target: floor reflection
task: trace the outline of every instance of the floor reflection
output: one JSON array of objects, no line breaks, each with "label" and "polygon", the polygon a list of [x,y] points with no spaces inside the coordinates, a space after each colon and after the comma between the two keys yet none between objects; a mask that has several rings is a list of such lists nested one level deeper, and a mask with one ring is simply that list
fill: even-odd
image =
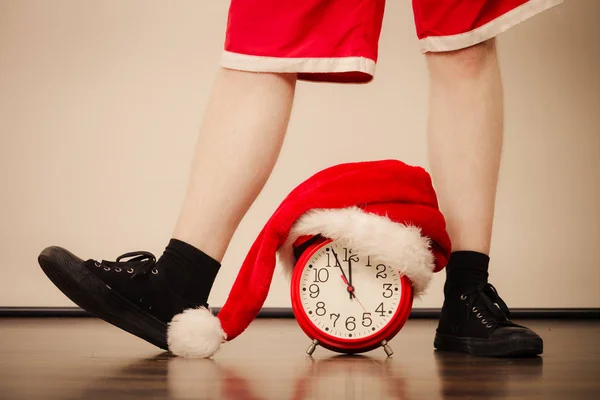
[{"label": "floor reflection", "polygon": [[225,399],[230,400],[289,399],[293,400],[312,399],[387,399],[406,400],[406,382],[398,372],[398,362],[393,369],[389,361],[362,356],[349,356],[343,355],[315,360],[307,358],[296,368],[289,368],[291,374],[285,376],[290,379],[278,390],[269,389],[270,379],[281,379],[282,377],[273,378],[268,374],[262,375],[254,365],[230,365],[212,360],[186,359],[162,354],[155,357],[138,360],[118,369],[108,376],[98,371],[99,379],[93,380],[83,393],[77,393],[77,398],[95,399],[100,398],[105,399],[126,397],[132,399],[144,398],[185,399]]},{"label": "floor reflection", "polygon": [[[530,395],[529,391],[534,387],[533,383],[543,377],[543,361],[542,357],[524,358],[492,358],[476,357],[463,354],[434,351],[434,355],[440,384],[440,395],[444,400],[449,399],[470,397],[488,399]],[[472,383],[465,385],[465,380]]]},{"label": "floor reflection", "polygon": [[391,368],[391,359],[380,360],[364,356],[352,356],[340,355],[324,359],[312,361],[305,374],[297,379],[295,383],[295,388],[291,399],[295,400],[319,398],[328,399],[407,399],[405,379],[398,373],[397,368]]},{"label": "floor reflection", "polygon": [[[185,359],[162,354],[155,357],[139,360],[129,364],[107,376],[101,373],[79,397],[88,399],[125,397],[129,398],[200,399],[250,400],[275,399],[301,400],[306,399],[386,399],[405,400],[409,398],[407,382],[402,373],[405,367],[395,359],[378,359],[365,356],[352,356],[342,355],[319,359],[306,358],[296,366],[284,365],[280,375],[273,377],[271,373],[262,370],[260,365],[196,359]],[[434,356],[438,377],[431,377],[432,386],[438,380],[440,387],[439,398],[448,399],[471,397],[480,398],[503,398],[511,396],[529,396],[536,380],[541,379],[543,370],[543,358],[513,359],[482,358],[459,354],[435,352]],[[273,387],[273,379],[288,381]]]}]

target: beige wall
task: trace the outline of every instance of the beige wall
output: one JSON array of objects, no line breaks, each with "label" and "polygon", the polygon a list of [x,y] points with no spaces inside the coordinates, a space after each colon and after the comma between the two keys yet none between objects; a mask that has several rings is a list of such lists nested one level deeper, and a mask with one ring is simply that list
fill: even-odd
[{"label": "beige wall", "polygon": [[[192,148],[221,51],[227,8],[226,1],[148,1],[0,0],[0,272],[0,306],[67,306],[72,305],[45,277],[35,261],[39,251],[51,243],[65,246],[86,257],[112,259],[125,251],[144,249],[160,254],[169,238],[183,196]],[[565,4],[508,31],[498,41],[506,91],[506,135],[492,254],[492,281],[511,307],[600,307],[598,246],[600,242],[600,35],[598,20],[600,2],[593,0],[567,0]],[[415,38],[410,1],[389,1],[381,39],[381,57],[374,83],[364,86],[300,84],[290,129],[276,170],[234,238],[211,297],[212,306],[222,305],[246,252],[265,220],[291,188],[311,174],[334,163],[370,159],[395,158],[427,167],[425,129],[428,84],[424,61]],[[278,273],[266,306],[289,306],[287,283]],[[444,274],[439,274],[428,295],[414,307],[439,307]]]}]

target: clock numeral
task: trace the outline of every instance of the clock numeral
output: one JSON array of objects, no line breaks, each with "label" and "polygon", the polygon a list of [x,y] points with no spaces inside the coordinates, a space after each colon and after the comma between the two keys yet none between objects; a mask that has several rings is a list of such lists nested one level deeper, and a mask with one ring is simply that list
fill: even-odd
[{"label": "clock numeral", "polygon": [[327,263],[326,267],[331,267],[330,258],[330,253],[328,252],[326,253],[327,259]]},{"label": "clock numeral", "polygon": [[393,284],[385,283],[383,285],[384,292],[382,293],[383,297],[388,298],[392,297],[393,294],[392,285]]},{"label": "clock numeral", "polygon": [[337,320],[340,318],[340,314],[331,313],[330,315],[330,319],[334,319],[333,318],[335,315],[335,319],[333,323],[333,327],[335,328]]},{"label": "clock numeral", "polygon": [[370,259],[370,256],[367,256],[367,262],[366,267],[372,267]]},{"label": "clock numeral", "polygon": [[354,331],[356,328],[355,317],[351,316],[346,319],[345,327],[346,326],[347,331]]},{"label": "clock numeral", "polygon": [[[368,327],[372,325],[372,320],[370,317],[371,313],[363,313],[362,325],[365,327]],[[366,323],[368,320],[368,324]]]},{"label": "clock numeral", "polygon": [[[386,269],[386,266],[383,264],[378,264],[376,268],[377,271],[376,278],[380,278],[384,279],[387,278],[387,274],[385,273]],[[381,271],[380,268],[380,267],[382,267]]]},{"label": "clock numeral", "polygon": [[315,311],[316,315],[320,316],[324,316],[326,314],[325,303],[321,301],[322,302],[317,302],[316,305],[317,307]]},{"label": "clock numeral", "polygon": [[384,310],[384,306],[383,301],[376,309],[375,311],[379,313],[381,317],[385,316],[386,311]]},{"label": "clock numeral", "polygon": [[309,287],[309,292],[310,292],[309,296],[312,298],[317,298],[319,295],[320,294],[320,290],[319,286],[315,284],[311,284]]},{"label": "clock numeral", "polygon": [[329,272],[326,268],[322,268],[320,269],[315,269],[314,272],[315,275],[314,280],[315,283],[323,282],[327,282],[329,278]]},{"label": "clock numeral", "polygon": [[351,249],[344,248],[344,261],[347,262],[349,261],[354,262],[358,262],[359,260],[359,259],[358,255],[354,254],[350,254],[353,252],[352,251]]}]

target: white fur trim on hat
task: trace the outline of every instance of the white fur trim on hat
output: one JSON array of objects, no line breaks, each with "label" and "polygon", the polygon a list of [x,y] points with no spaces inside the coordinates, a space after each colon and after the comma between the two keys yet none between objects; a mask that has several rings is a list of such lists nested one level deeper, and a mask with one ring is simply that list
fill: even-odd
[{"label": "white fur trim on hat", "polygon": [[340,241],[345,245],[360,254],[370,255],[380,262],[397,269],[402,275],[406,275],[411,281],[413,285],[415,297],[422,295],[427,288],[431,280],[435,266],[430,239],[421,235],[421,228],[395,222],[386,217],[364,211],[357,207],[339,209],[314,209],[307,212],[298,219],[292,227],[285,243],[278,251],[278,258],[288,276],[290,276],[295,263],[293,252],[293,244],[298,237],[305,235],[321,235],[328,238]]},{"label": "white fur trim on hat", "polygon": [[210,310],[204,307],[198,308],[190,308],[175,316],[169,324],[167,334],[167,341],[169,349],[174,355],[191,358],[207,358],[212,356],[218,351],[220,346],[226,339],[226,334],[221,326],[220,320],[212,314]]}]

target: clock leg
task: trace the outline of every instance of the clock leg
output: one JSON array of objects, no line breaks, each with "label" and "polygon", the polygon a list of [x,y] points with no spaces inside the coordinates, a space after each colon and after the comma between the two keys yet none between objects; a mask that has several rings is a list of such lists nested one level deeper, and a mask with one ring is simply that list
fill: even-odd
[{"label": "clock leg", "polygon": [[393,351],[386,340],[383,340],[381,343],[382,347],[383,345],[384,350],[388,357],[392,355],[393,353]]},{"label": "clock leg", "polygon": [[306,353],[310,356],[312,355],[315,350],[317,345],[319,344],[318,340],[315,339],[311,344],[307,350]]}]

